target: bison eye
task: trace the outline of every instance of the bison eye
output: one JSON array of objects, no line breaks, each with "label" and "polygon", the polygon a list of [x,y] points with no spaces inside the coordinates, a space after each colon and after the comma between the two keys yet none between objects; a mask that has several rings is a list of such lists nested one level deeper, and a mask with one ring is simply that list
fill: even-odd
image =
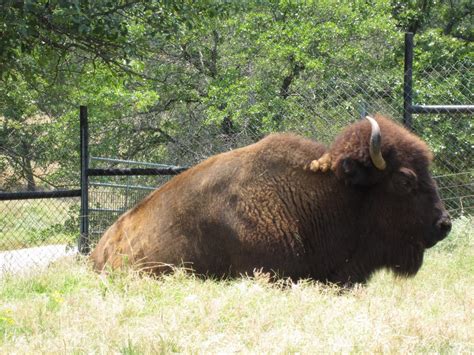
[{"label": "bison eye", "polygon": [[402,168],[394,173],[392,183],[394,189],[396,193],[402,194],[406,194],[414,192],[417,189],[418,181],[416,173],[412,170],[407,168]]},{"label": "bison eye", "polygon": [[359,162],[350,158],[345,158],[342,162],[342,170],[347,184],[352,185],[360,185],[364,186],[369,184],[368,173],[366,168],[362,166]]}]

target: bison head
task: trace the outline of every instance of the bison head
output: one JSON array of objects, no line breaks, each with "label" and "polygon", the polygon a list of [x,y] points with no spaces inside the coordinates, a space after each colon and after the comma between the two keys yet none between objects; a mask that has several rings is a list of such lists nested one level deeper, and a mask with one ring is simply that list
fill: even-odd
[{"label": "bison head", "polygon": [[432,160],[432,155],[424,142],[401,126],[387,119],[377,116],[376,119],[370,117],[348,127],[335,141],[331,147],[332,168],[337,178],[345,183],[349,188],[360,191],[361,207],[370,221],[364,233],[371,238],[384,257],[385,266],[402,275],[414,275],[421,267],[424,250],[433,246],[446,237],[451,228],[450,218],[438,194],[436,183],[429,173],[429,165]]}]

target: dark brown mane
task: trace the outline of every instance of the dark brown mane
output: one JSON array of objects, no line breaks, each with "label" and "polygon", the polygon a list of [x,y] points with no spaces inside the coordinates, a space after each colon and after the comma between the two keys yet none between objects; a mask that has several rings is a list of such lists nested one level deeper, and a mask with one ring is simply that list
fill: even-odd
[{"label": "dark brown mane", "polygon": [[[380,127],[382,135],[382,155],[389,156],[393,159],[392,162],[398,166],[403,165],[402,162],[411,166],[415,166],[421,164],[425,165],[433,160],[433,156],[427,144],[418,137],[396,122],[379,115],[374,116]],[[370,159],[368,148],[371,127],[368,121],[364,120],[359,121],[347,127],[342,133],[337,136],[330,149],[332,157],[337,157],[336,162],[344,156],[349,156],[361,161],[366,161],[369,165]]]},{"label": "dark brown mane", "polygon": [[[396,122],[380,115],[376,115],[375,118],[379,124],[382,136],[382,154],[388,162],[388,172],[398,169],[402,166],[406,166],[419,171],[426,171],[434,158],[427,144],[418,137]],[[363,165],[368,167],[372,165],[369,153],[369,143],[371,127],[367,120],[360,120],[344,129],[336,138],[330,148],[330,152],[332,159],[333,169],[338,175],[342,159],[351,158],[362,163]]]}]

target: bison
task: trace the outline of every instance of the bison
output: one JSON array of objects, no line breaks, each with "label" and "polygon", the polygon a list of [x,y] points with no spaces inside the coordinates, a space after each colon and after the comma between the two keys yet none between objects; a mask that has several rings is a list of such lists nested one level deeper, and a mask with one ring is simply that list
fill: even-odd
[{"label": "bison", "polygon": [[424,141],[387,117],[377,116],[355,122],[344,129],[329,148],[317,142],[292,134],[272,134],[252,145],[213,156],[173,178],[119,218],[103,235],[91,255],[96,270],[115,269],[127,264],[158,275],[175,266],[185,265],[198,274],[213,277],[230,277],[251,273],[257,269],[294,280],[305,278],[343,285],[366,282],[377,269],[387,268],[402,276],[415,275],[422,265],[424,251],[446,237],[451,228],[450,218],[439,197],[436,184],[428,170],[433,157]]}]

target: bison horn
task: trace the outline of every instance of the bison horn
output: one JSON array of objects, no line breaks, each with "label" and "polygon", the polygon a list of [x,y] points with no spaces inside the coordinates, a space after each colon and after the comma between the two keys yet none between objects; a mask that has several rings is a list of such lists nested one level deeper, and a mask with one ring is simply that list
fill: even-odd
[{"label": "bison horn", "polygon": [[369,151],[371,159],[375,167],[380,170],[384,170],[386,167],[386,163],[382,155],[381,150],[381,135],[380,128],[376,120],[370,116],[366,116],[366,119],[370,121],[371,127],[371,133]]}]

